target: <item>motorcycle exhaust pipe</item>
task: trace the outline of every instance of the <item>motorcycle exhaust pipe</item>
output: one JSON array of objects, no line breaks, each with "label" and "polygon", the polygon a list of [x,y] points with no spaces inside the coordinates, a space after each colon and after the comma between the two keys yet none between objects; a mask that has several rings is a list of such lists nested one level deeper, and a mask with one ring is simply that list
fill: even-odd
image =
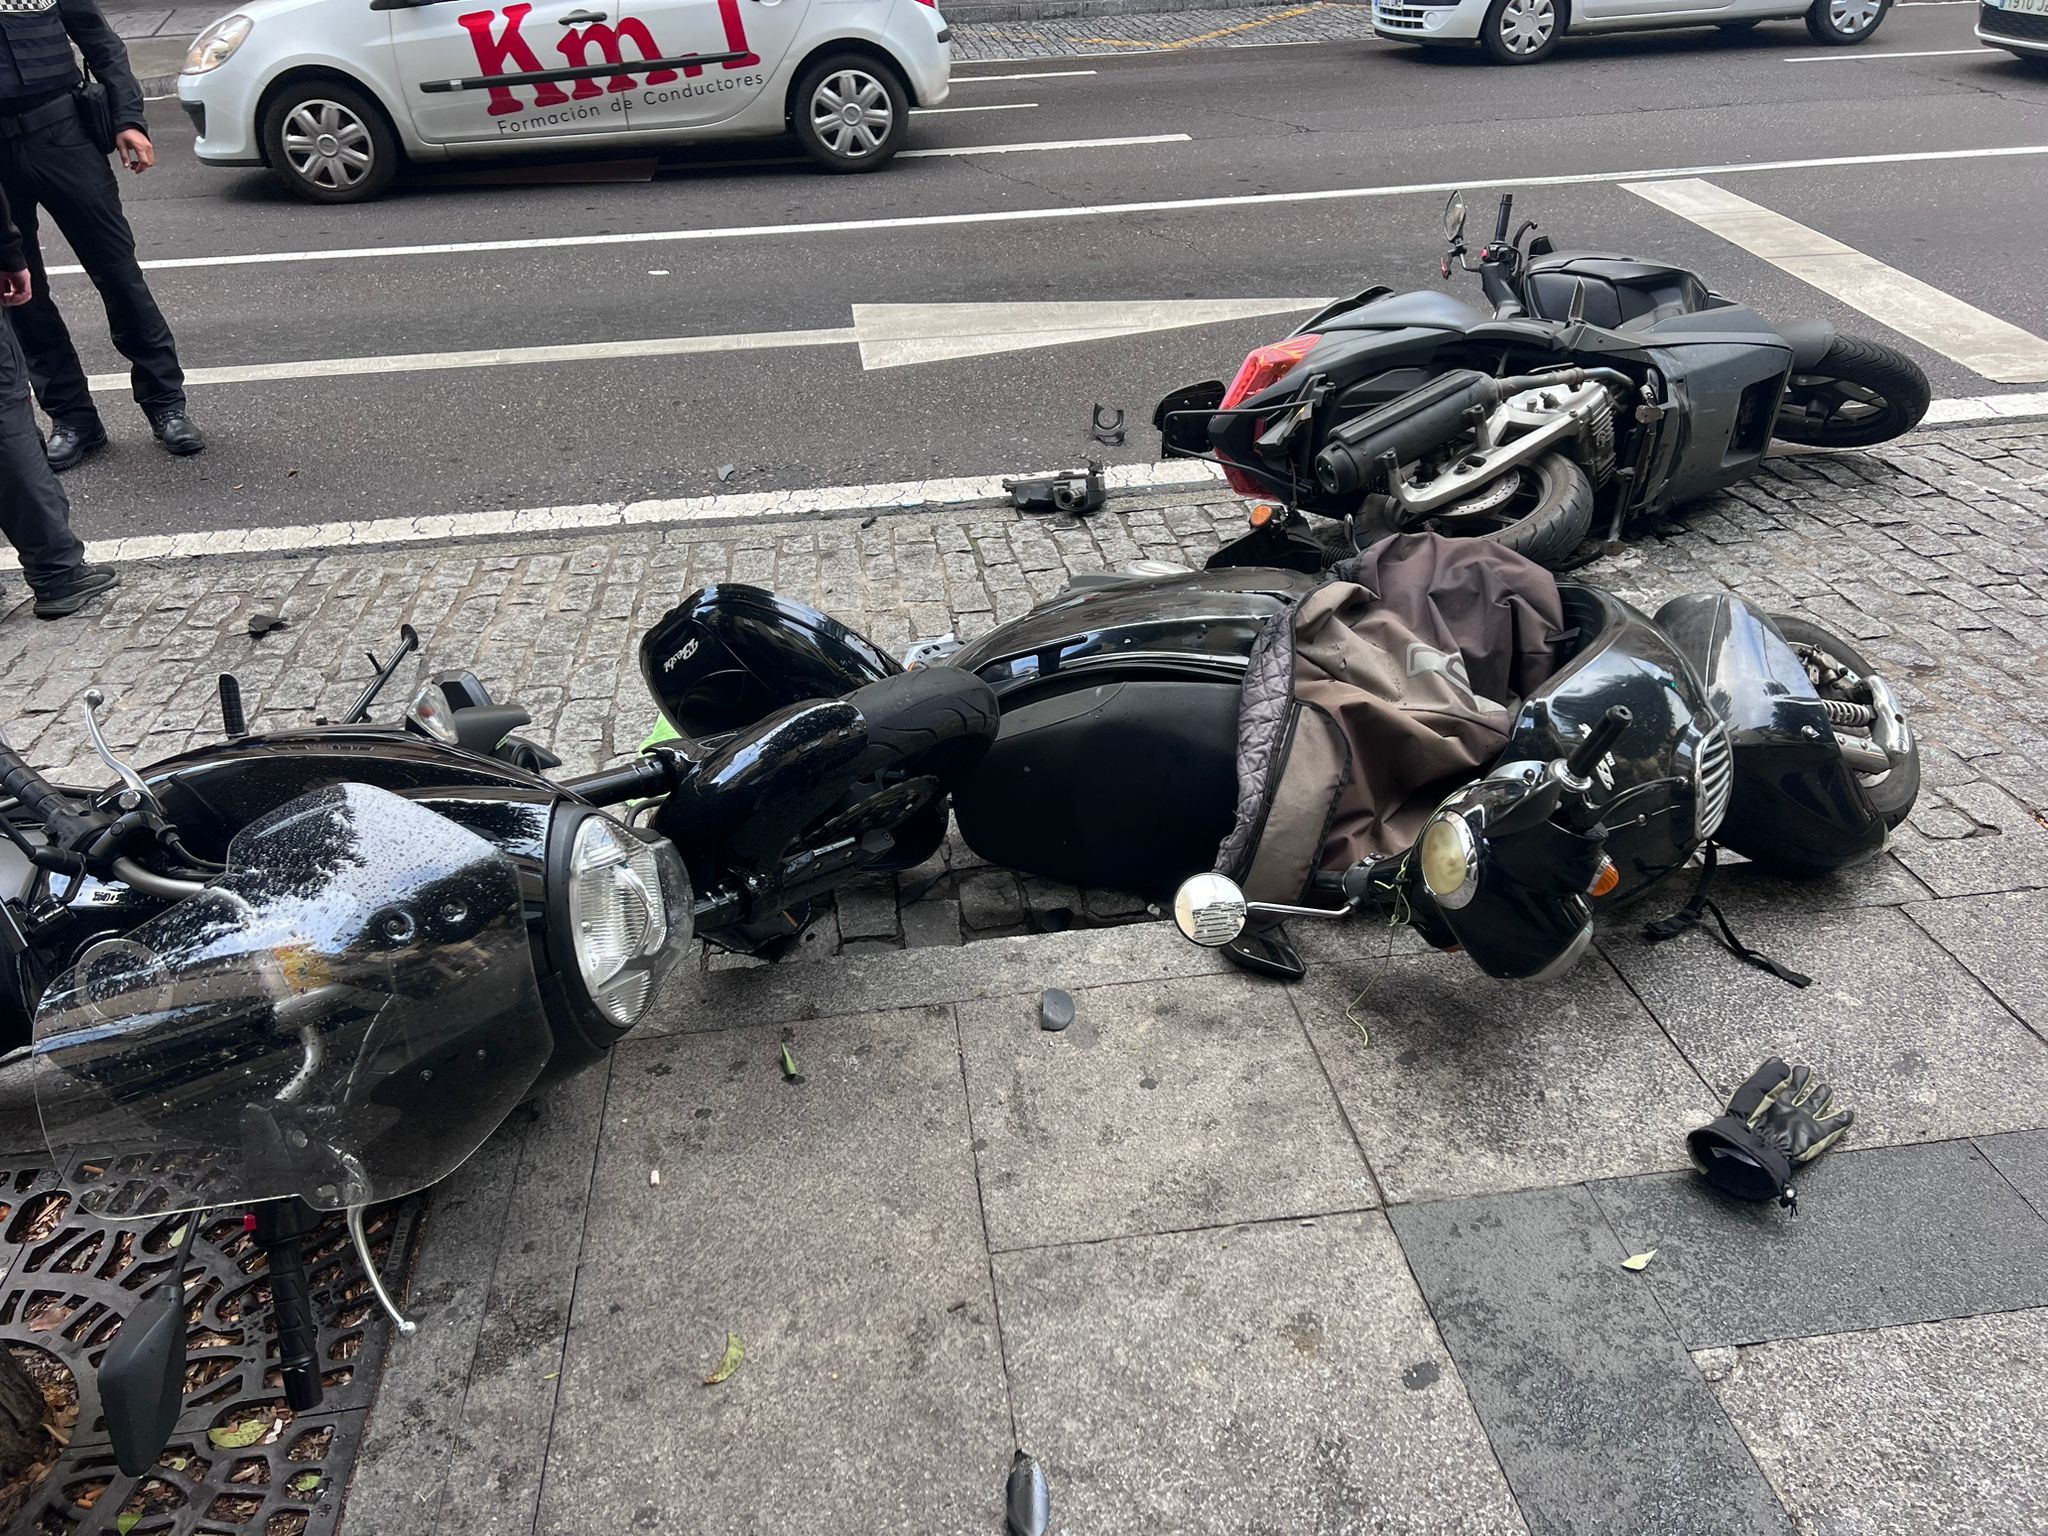
[{"label": "motorcycle exhaust pipe", "polygon": [[1398,464],[1413,463],[1466,428],[1469,412],[1489,410],[1514,394],[1547,387],[1575,388],[1608,370],[1567,369],[1498,379],[1467,369],[1448,373],[1391,402],[1335,428],[1315,461],[1318,484],[1330,495],[1350,495],[1365,490],[1383,457],[1391,453]]}]

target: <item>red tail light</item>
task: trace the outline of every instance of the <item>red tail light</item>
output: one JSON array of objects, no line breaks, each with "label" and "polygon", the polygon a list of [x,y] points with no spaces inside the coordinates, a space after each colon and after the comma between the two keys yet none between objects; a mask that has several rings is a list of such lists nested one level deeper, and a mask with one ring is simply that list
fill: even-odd
[{"label": "red tail light", "polygon": [[[1321,338],[1311,332],[1256,349],[1247,356],[1225,393],[1219,409],[1227,411],[1270,387],[1296,368]],[[1266,494],[1266,487],[1245,472],[1226,463],[1224,467],[1226,480],[1243,495]],[[1263,425],[1255,423],[1255,432]]]}]

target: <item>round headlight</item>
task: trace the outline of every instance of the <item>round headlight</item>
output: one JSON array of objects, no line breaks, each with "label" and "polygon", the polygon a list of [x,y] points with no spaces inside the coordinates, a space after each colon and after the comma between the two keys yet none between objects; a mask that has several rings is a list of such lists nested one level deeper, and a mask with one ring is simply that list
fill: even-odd
[{"label": "round headlight", "polygon": [[1440,907],[1455,909],[1468,904],[1476,892],[1478,865],[1478,844],[1470,825],[1463,815],[1445,810],[1432,817],[1421,838],[1419,861],[1424,884]]},{"label": "round headlight", "polygon": [[254,22],[249,16],[234,14],[216,21],[195,37],[188,50],[182,72],[188,74],[202,74],[217,68],[231,58],[251,33]]},{"label": "round headlight", "polygon": [[592,814],[576,829],[568,866],[568,908],[573,947],[580,976],[594,1004],[614,1023],[626,1028],[639,1020],[651,1000],[656,984],[688,936],[689,879],[680,859],[669,844],[644,842],[611,818]]}]

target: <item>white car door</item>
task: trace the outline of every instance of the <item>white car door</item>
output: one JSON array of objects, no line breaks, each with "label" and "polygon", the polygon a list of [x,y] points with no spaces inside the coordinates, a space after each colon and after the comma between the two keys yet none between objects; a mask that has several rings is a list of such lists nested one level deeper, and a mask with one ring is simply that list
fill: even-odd
[{"label": "white car door", "polygon": [[665,62],[660,70],[635,70],[624,93],[627,116],[633,131],[670,132],[720,122],[740,112],[758,96],[797,40],[812,0],[590,0],[596,8],[616,10],[629,4],[632,12],[606,24],[586,27],[582,35],[592,56],[647,57],[650,48]]},{"label": "white car door", "polygon": [[604,22],[604,0],[550,0],[538,10],[529,0],[478,9],[474,0],[428,0],[390,11],[393,59],[417,134],[432,144],[537,140],[621,132],[628,127],[627,91],[619,88],[606,50],[590,48],[589,31]]}]

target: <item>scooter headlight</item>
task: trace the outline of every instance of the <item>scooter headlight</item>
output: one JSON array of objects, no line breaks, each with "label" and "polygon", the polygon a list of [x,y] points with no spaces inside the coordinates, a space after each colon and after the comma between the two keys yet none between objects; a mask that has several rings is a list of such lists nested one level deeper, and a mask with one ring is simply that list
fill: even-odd
[{"label": "scooter headlight", "polygon": [[635,1024],[645,1012],[659,980],[689,936],[689,881],[681,859],[669,844],[645,842],[608,816],[590,815],[575,831],[568,862],[568,910],[573,948],[580,977],[595,1006],[621,1028]]},{"label": "scooter headlight", "polygon": [[1463,908],[1475,897],[1478,880],[1479,851],[1477,838],[1465,816],[1455,811],[1438,811],[1426,826],[1419,844],[1419,864],[1425,886],[1440,907],[1451,909]]}]

